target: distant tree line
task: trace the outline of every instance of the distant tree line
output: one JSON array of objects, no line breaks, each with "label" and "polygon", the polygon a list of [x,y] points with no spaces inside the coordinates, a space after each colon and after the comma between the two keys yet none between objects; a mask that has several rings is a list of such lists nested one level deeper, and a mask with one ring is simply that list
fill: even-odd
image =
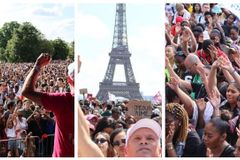
[{"label": "distant tree line", "polygon": [[63,40],[59,38],[52,40],[47,40],[41,32],[29,22],[25,22],[21,24],[15,21],[11,21],[13,22],[8,22],[4,24],[2,28],[0,28],[0,61],[5,62],[34,62],[36,59],[42,52],[51,54],[53,60],[59,59],[64,60],[68,58],[73,59],[74,57],[74,42],[68,43]]}]

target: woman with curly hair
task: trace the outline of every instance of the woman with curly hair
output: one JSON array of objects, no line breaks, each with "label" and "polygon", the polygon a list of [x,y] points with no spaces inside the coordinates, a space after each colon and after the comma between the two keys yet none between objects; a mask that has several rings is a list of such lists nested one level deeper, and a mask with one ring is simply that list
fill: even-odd
[{"label": "woman with curly hair", "polygon": [[188,157],[193,157],[197,153],[197,149],[201,142],[199,137],[196,131],[194,131],[190,130],[189,125],[189,120],[188,115],[186,111],[183,106],[178,103],[169,103],[167,104],[166,105],[166,151],[168,157],[183,157],[181,156]]}]

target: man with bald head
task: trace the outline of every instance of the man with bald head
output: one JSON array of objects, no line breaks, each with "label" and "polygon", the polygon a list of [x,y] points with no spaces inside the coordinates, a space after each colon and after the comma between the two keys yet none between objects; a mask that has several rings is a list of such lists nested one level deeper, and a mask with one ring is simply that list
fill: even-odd
[{"label": "man with bald head", "polygon": [[206,90],[208,88],[204,88],[208,85],[205,84],[209,83],[207,81],[207,75],[209,74],[210,70],[210,66],[203,65],[198,56],[194,54],[189,54],[186,58],[184,62],[184,64],[187,70],[194,75],[192,82],[187,85],[188,87],[188,88],[192,90],[191,97],[194,99],[203,98],[207,95]]},{"label": "man with bald head", "polygon": [[185,58],[184,64],[187,70],[193,75],[193,79],[190,81],[186,81],[180,78],[173,70],[171,66],[167,65],[167,67],[169,70],[170,76],[175,78],[183,88],[185,88],[191,91],[192,91],[191,96],[194,99],[202,98],[206,96],[207,95],[206,92],[205,87],[208,82],[207,81],[207,76],[209,73],[209,71],[210,67],[208,66],[203,65],[198,56],[192,53]]},{"label": "man with bald head", "polygon": [[184,62],[184,64],[187,70],[193,74],[196,74],[197,72],[197,67],[202,68],[204,68],[204,66],[201,62],[198,56],[194,54],[189,54],[186,58]]}]

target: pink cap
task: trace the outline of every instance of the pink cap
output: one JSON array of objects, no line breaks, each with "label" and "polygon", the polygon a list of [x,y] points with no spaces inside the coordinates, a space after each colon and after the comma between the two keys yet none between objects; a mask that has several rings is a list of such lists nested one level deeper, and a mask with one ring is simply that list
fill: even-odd
[{"label": "pink cap", "polygon": [[184,20],[183,17],[179,16],[176,18],[176,23],[180,22],[180,23]]}]

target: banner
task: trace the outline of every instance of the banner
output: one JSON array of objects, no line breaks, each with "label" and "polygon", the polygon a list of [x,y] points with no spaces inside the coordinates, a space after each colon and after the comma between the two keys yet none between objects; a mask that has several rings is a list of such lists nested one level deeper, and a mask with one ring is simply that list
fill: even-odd
[{"label": "banner", "polygon": [[127,114],[130,115],[135,116],[133,117],[137,120],[144,118],[150,118],[152,113],[152,109],[151,102],[149,101],[144,101],[132,100],[128,102],[126,106],[128,109]]},{"label": "banner", "polygon": [[87,89],[88,88],[82,88],[84,89],[80,89],[80,94],[86,94],[88,92]]}]

